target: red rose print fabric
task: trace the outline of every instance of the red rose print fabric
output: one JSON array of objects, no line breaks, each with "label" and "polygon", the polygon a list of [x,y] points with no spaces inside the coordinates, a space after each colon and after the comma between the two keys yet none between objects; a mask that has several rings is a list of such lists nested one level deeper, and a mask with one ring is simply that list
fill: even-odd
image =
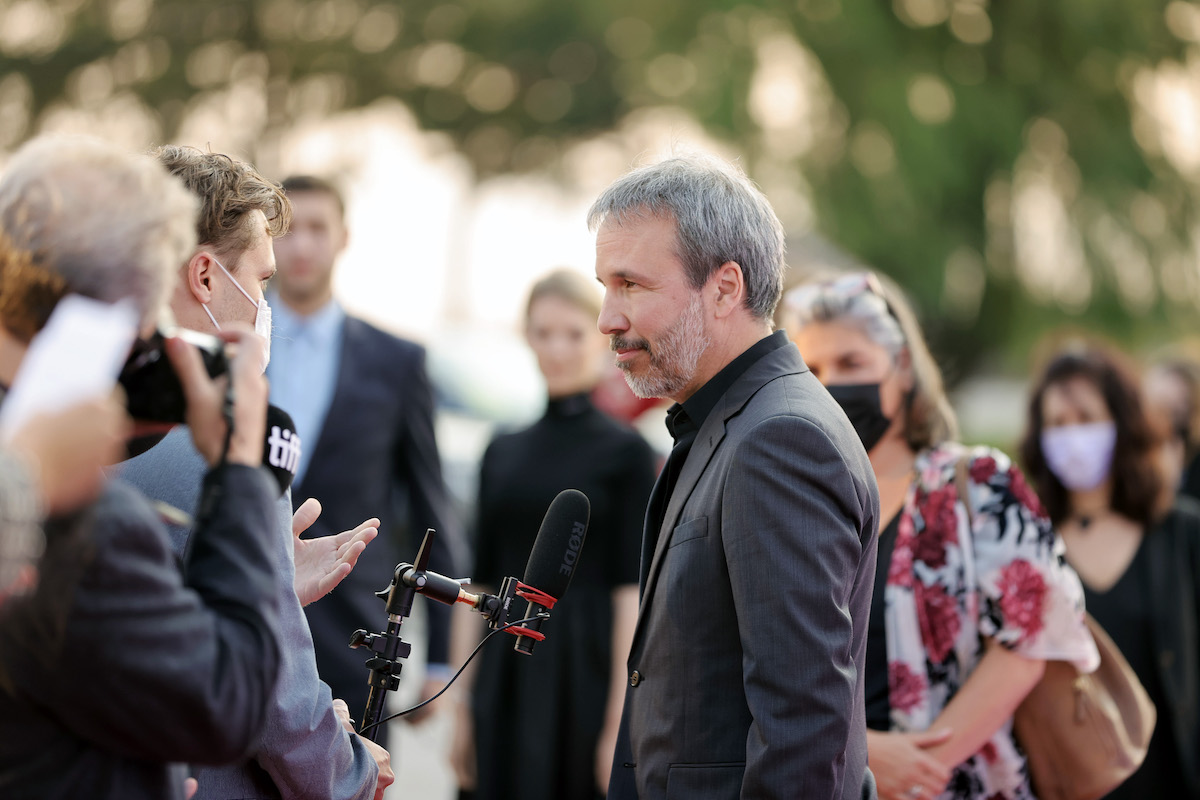
[{"label": "red rose print fabric", "polygon": [[[1029,658],[1069,660],[1084,670],[1094,669],[1099,659],[1083,621],[1083,595],[1078,579],[1062,560],[1062,548],[1037,499],[1011,461],[998,450],[949,444],[921,452],[916,462],[916,476],[902,509],[885,591],[885,621],[892,730],[926,731],[971,674],[983,655],[986,638]],[[1032,800],[1023,758],[1013,740],[1010,720],[972,757],[957,768],[942,800]],[[961,459],[966,459],[966,497],[960,497],[956,470]]]}]

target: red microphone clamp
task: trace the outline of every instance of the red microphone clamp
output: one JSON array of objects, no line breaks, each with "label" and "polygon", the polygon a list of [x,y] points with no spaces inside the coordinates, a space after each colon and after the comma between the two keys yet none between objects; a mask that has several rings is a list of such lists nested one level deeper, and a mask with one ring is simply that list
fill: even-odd
[{"label": "red microphone clamp", "polygon": [[[552,609],[556,603],[558,599],[540,590],[516,580],[515,595],[527,601],[542,606],[548,611]],[[532,638],[536,641],[543,641],[547,636],[543,633],[525,626],[513,626],[506,629],[511,634]]]}]

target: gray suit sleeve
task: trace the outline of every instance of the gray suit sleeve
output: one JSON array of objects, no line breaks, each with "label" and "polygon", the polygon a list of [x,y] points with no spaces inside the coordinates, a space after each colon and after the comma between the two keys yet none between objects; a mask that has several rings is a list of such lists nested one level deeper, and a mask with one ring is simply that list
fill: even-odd
[{"label": "gray suit sleeve", "polygon": [[[284,798],[355,800],[373,797],[378,770],[373,758],[357,737],[344,730],[333,708],[330,688],[319,679],[309,625],[294,591],[294,538],[291,528],[292,507],[290,489],[274,503],[269,549],[277,585],[281,647],[277,686],[268,711],[266,725],[254,753],[256,765],[238,764],[202,769],[196,774],[200,781],[199,798],[270,796]],[[192,513],[205,467],[186,430],[177,430],[156,447],[122,466],[121,476],[150,496]],[[171,530],[174,550],[180,555],[191,550],[192,531],[174,526]],[[268,777],[275,791],[266,786]]]},{"label": "gray suit sleeve", "polygon": [[311,632],[293,587],[295,574],[290,493],[286,493],[277,503],[278,532],[273,549],[276,571],[280,581],[280,612],[282,648],[278,686],[255,759],[270,776],[283,800],[370,800],[374,795],[378,772],[376,763],[359,738],[344,729],[333,708],[331,690],[318,676]]},{"label": "gray suit sleeve", "polygon": [[747,738],[743,798],[839,798],[844,796],[845,756],[857,694],[850,598],[862,554],[860,533],[864,512],[847,464],[822,430],[802,417],[775,417],[757,425],[738,447],[724,491],[721,530],[740,633],[746,699],[753,719]]}]

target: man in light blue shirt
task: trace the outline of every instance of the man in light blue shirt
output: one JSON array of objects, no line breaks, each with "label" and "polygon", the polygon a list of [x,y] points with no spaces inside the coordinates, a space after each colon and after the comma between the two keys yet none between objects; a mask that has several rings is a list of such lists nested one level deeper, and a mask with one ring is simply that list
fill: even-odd
[{"label": "man in light blue shirt", "polygon": [[338,302],[331,298],[322,308],[307,316],[296,313],[272,291],[268,297],[273,312],[272,361],[268,368],[271,379],[271,398],[273,403],[288,410],[303,444],[308,443],[302,450],[296,477],[296,483],[302,482],[335,390],[345,314]]},{"label": "man in light blue shirt", "polygon": [[[315,497],[325,509],[312,530],[316,536],[352,526],[345,521],[367,512],[382,520],[371,553],[335,593],[307,609],[322,678],[357,712],[366,706],[367,686],[362,654],[346,647],[347,637],[357,628],[383,626],[385,609],[373,593],[388,585],[396,564],[413,559],[425,528],[437,530],[430,568],[454,576],[458,532],[453,524],[433,431],[433,401],[422,347],[385,332],[345,312],[333,297],[332,280],[335,263],[348,242],[342,197],[333,185],[318,178],[296,177],[283,182],[294,213],[288,233],[274,241],[278,272],[272,282],[271,304],[277,323],[270,366],[271,400],[291,413],[305,450],[293,492],[296,499]],[[428,667],[422,693],[427,698],[443,686],[449,671],[445,666],[448,649],[449,608],[421,599],[429,619]]]}]

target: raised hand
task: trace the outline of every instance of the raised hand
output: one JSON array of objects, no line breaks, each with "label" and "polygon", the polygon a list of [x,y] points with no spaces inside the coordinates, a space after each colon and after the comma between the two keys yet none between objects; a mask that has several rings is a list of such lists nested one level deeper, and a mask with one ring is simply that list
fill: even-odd
[{"label": "raised hand", "polygon": [[320,502],[310,497],[296,511],[293,517],[295,575],[294,586],[296,594],[302,605],[307,605],[325,596],[350,574],[363,550],[378,534],[379,519],[369,518],[355,528],[338,534],[303,540],[300,535],[315,522],[321,513]]}]

